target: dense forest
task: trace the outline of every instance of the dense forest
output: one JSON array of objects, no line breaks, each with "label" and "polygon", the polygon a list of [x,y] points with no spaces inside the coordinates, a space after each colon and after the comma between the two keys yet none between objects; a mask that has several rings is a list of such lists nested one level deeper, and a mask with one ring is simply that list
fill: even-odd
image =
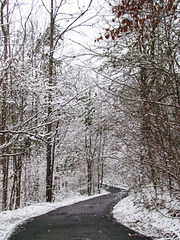
[{"label": "dense forest", "polygon": [[30,202],[55,201],[61,191],[78,191],[89,195],[100,192],[102,184],[125,185],[138,191],[151,186],[156,197],[160,193],[167,192],[174,198],[178,198],[180,183],[180,79],[179,69],[180,65],[179,23],[180,5],[178,0],[103,0],[99,1],[93,0],[52,0],[46,1],[0,0],[0,9],[0,130],[0,206],[1,210],[14,209],[24,206]]}]

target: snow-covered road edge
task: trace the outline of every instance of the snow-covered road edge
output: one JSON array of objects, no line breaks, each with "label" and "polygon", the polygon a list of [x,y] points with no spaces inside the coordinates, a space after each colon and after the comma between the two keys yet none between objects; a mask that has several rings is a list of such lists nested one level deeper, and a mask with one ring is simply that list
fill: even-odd
[{"label": "snow-covered road edge", "polygon": [[[149,210],[143,206],[143,204],[138,203],[137,199],[141,196],[137,194],[130,193],[129,196],[121,200],[118,204],[114,206],[113,211],[113,217],[120,223],[144,235],[152,237],[155,239],[162,240],[171,240],[173,239],[180,240],[180,219],[167,217],[165,216],[167,212],[165,212],[167,211],[162,209],[161,212],[155,210]],[[171,205],[175,204],[173,201]]]},{"label": "snow-covered road edge", "polygon": [[45,214],[57,208],[62,207],[90,199],[96,197],[104,195],[109,193],[104,191],[102,194],[95,195],[91,196],[81,196],[73,194],[73,196],[69,196],[69,197],[59,202],[51,203],[45,203],[47,202],[33,204],[29,206],[17,209],[17,210],[8,211],[0,212],[0,232],[1,240],[5,240],[8,239],[11,234],[18,225],[20,225],[29,219],[35,217]]}]

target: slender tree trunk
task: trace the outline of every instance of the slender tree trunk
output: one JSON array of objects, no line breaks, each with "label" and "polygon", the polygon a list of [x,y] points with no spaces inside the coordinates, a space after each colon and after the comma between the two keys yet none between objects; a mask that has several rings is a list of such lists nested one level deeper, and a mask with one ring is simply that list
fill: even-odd
[{"label": "slender tree trunk", "polygon": [[88,173],[88,190],[87,188],[88,192],[88,195],[91,195],[92,193],[92,162],[93,161],[89,160],[87,162],[88,171],[87,169]]},{"label": "slender tree trunk", "polygon": [[50,24],[50,47],[49,66],[49,79],[48,102],[47,113],[48,117],[47,132],[48,139],[47,137],[46,160],[47,165],[46,176],[46,200],[47,202],[51,202],[52,200],[52,142],[51,144],[52,140],[51,134],[52,130],[52,124],[50,121],[50,119],[52,111],[51,100],[52,102],[52,96],[51,89],[53,81],[53,43],[54,27],[53,4],[53,0],[51,0],[51,5]]},{"label": "slender tree trunk", "polygon": [[[4,62],[6,62],[8,58],[8,27],[7,27],[9,23],[8,22],[8,0],[5,0],[1,2],[1,28],[3,36],[4,44]],[[3,78],[1,82],[2,82],[2,95],[0,98],[2,103],[1,108],[0,131],[4,131],[6,128],[7,113],[6,98],[7,92],[6,92],[8,77],[8,73],[6,68],[5,70],[4,76]],[[8,183],[8,159],[4,156],[2,160],[3,180],[3,189],[2,204],[2,208],[4,211],[7,207],[7,203]],[[5,144],[6,138],[5,140],[5,135],[4,133],[0,135],[0,145],[1,145]],[[7,8],[7,12],[5,15],[4,12],[6,6]],[[5,154],[5,150],[2,150],[2,155],[4,155]]]},{"label": "slender tree trunk", "polygon": [[52,159],[51,174],[51,190],[53,187],[53,183],[54,169],[55,155],[56,141],[57,136],[58,132],[59,122],[59,120],[56,125],[56,130],[53,142],[52,151]]},{"label": "slender tree trunk", "polygon": [[16,209],[20,207],[21,195],[21,182],[22,166],[22,157],[20,157],[22,156],[18,157],[17,167],[16,176],[16,194],[15,209]]},{"label": "slender tree trunk", "polygon": [[85,137],[85,145],[86,155],[87,171],[87,189],[88,195],[91,195],[92,193],[92,161],[91,156],[92,158],[91,153],[91,136],[89,136],[89,141],[88,142],[88,138],[86,135]]},{"label": "slender tree trunk", "polygon": [[101,181],[101,163],[102,147],[102,133],[101,129],[98,130],[99,134],[99,144],[97,156],[98,161],[97,162],[97,167],[98,181],[97,185],[98,191],[98,193],[100,193]]},{"label": "slender tree trunk", "polygon": [[106,137],[104,133],[102,137],[103,138],[102,142],[101,151],[101,177],[100,186],[104,185],[103,184],[104,174],[104,150],[106,141]]}]

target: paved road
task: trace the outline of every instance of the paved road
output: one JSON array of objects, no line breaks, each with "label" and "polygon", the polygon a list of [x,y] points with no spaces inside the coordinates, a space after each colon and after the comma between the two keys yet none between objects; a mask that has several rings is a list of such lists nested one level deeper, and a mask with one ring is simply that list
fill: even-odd
[{"label": "paved road", "polygon": [[151,238],[149,238],[139,235],[133,231],[116,222],[115,221],[110,213],[114,204],[121,198],[127,194],[122,190],[115,188],[109,188],[111,194],[106,195],[98,197],[78,203],[68,206],[56,209],[44,215],[31,219],[27,222],[16,229],[12,235],[7,239],[12,240],[147,240]]}]

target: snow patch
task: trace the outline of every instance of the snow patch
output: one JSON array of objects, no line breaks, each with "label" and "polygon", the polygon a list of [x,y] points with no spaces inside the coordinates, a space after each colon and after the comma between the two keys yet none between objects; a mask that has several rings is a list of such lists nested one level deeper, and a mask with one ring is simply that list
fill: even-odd
[{"label": "snow patch", "polygon": [[[172,200],[169,196],[165,195],[166,196],[161,197],[161,201],[166,201],[164,204],[165,207],[153,207],[153,205],[147,207],[142,200],[142,194],[138,193],[130,193],[129,196],[121,200],[113,209],[113,215],[116,220],[122,224],[144,235],[152,237],[159,240],[171,240],[173,239],[180,240],[180,220],[179,216],[177,217],[172,217],[169,210],[171,210],[175,207],[180,210],[180,204],[177,199]],[[149,200],[152,198],[149,194]]]}]

